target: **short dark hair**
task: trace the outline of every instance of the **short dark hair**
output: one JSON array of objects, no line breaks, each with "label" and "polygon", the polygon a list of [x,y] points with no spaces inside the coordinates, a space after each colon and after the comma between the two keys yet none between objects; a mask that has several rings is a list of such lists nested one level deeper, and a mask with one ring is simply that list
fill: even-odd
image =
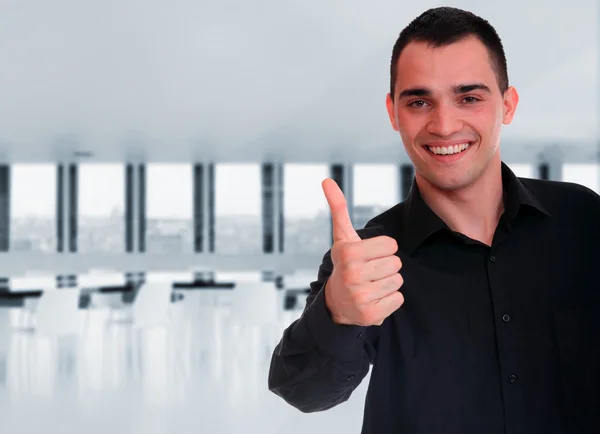
[{"label": "short dark hair", "polygon": [[448,45],[470,36],[475,36],[486,46],[490,55],[491,65],[495,73],[500,91],[503,95],[509,86],[506,58],[501,40],[493,26],[486,20],[468,11],[451,7],[439,7],[429,9],[413,20],[401,32],[393,48],[390,69],[390,94],[394,100],[395,84],[397,73],[397,65],[401,52],[412,41],[428,42],[430,47],[435,48]]}]

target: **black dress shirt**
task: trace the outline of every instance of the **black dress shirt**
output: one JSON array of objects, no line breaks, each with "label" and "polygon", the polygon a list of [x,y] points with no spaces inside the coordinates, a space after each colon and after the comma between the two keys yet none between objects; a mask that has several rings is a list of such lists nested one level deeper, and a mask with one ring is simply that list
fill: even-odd
[{"label": "black dress shirt", "polygon": [[361,433],[368,434],[564,434],[600,433],[600,218],[600,197],[588,188],[576,184],[519,178],[502,162],[505,209],[490,247],[450,229],[424,202],[414,181],[407,199],[370,220],[365,227],[357,231],[362,239],[383,235],[391,236],[398,242],[405,303],[379,326],[365,327],[334,324],[324,302],[324,287],[333,267],[329,250],[324,256],[301,317],[286,329],[272,356],[268,383],[269,389],[302,412],[322,411],[345,402],[371,369]]}]

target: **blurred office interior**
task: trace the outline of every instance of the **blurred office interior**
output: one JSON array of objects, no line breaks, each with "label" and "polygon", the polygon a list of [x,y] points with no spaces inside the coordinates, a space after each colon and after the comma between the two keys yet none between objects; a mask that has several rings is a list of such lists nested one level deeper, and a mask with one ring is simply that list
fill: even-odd
[{"label": "blurred office interior", "polygon": [[[52,2],[4,0],[0,5],[0,426],[3,433],[305,433],[358,433],[369,376],[362,382],[349,401],[324,413],[303,414],[267,390],[270,356],[284,329],[301,314],[310,282],[314,281],[323,255],[331,246],[331,220],[320,182],[332,176],[344,190],[356,229],[405,198],[414,172],[397,133],[390,127],[384,103],[389,83],[389,59],[397,34],[411,19],[438,2],[375,1],[189,1]],[[502,37],[508,58],[509,78],[522,97],[515,119],[502,133],[501,156],[517,175],[578,183],[600,192],[598,129],[600,116],[598,4],[595,0],[482,2],[467,0],[449,3],[487,17]]]}]

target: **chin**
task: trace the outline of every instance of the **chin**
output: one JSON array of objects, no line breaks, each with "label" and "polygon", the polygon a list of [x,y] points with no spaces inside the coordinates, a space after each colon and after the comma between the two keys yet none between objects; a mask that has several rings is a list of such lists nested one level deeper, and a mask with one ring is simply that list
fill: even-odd
[{"label": "chin", "polygon": [[452,176],[452,174],[442,174],[438,176],[434,174],[431,176],[423,176],[430,185],[439,190],[450,191],[457,191],[469,187],[473,183],[473,179],[470,178],[463,170],[461,174],[456,174]]}]

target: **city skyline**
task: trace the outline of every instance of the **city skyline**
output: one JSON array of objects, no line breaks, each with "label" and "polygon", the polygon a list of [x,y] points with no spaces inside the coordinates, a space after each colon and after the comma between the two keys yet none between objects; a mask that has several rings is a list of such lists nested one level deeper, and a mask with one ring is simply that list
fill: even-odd
[{"label": "city skyline", "polygon": [[[193,218],[192,164],[148,164],[147,183],[147,218]],[[80,217],[102,217],[125,211],[125,180],[123,163],[80,164],[79,171],[78,210]],[[11,218],[34,217],[54,217],[56,212],[56,167],[52,164],[15,164],[11,171]],[[231,215],[259,216],[261,211],[260,164],[217,164],[215,172],[215,216]],[[328,208],[321,186],[322,180],[330,176],[328,166],[324,164],[286,164],[284,171],[284,216],[314,217]],[[354,205],[379,205],[392,206],[400,201],[398,190],[399,186],[397,166],[391,164],[356,164],[354,171]],[[581,184],[599,192],[598,164],[564,164],[563,169],[563,180]],[[510,164],[517,176],[536,177],[533,164]]]}]

